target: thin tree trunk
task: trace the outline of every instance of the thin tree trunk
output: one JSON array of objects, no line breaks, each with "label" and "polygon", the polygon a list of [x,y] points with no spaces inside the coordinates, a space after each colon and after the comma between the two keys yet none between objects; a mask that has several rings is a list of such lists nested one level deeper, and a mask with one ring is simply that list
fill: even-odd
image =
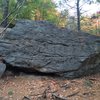
[{"label": "thin tree trunk", "polygon": [[80,4],[79,5],[80,1],[81,0],[77,0],[77,30],[80,31],[81,30],[80,21],[80,6],[79,8]]},{"label": "thin tree trunk", "polygon": [[[6,18],[8,14],[9,10],[9,0],[2,0],[3,6],[3,18],[4,22],[2,24],[3,27],[6,27],[8,23],[8,18]],[[4,19],[5,19],[5,20],[4,21]]]}]

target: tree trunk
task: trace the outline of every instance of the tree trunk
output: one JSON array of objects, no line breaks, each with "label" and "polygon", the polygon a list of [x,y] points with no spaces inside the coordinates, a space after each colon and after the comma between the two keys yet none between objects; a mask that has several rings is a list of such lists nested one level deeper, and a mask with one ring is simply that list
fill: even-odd
[{"label": "tree trunk", "polygon": [[80,1],[81,0],[77,0],[77,30],[80,31],[81,30],[80,21],[80,6],[79,8],[80,4],[79,5]]},{"label": "tree trunk", "polygon": [[6,27],[8,23],[8,18],[7,17],[9,9],[9,0],[2,0],[3,6],[3,20],[4,20],[2,24],[3,27]]}]

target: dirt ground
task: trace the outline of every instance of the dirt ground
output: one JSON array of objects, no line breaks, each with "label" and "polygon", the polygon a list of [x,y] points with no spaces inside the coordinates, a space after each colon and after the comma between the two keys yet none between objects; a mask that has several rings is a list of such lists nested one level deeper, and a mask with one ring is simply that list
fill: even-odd
[{"label": "dirt ground", "polygon": [[70,80],[59,77],[48,76],[30,75],[10,76],[12,75],[6,76],[0,79],[0,100],[100,100],[100,74],[98,74],[96,75],[89,76],[87,77],[81,78]]}]

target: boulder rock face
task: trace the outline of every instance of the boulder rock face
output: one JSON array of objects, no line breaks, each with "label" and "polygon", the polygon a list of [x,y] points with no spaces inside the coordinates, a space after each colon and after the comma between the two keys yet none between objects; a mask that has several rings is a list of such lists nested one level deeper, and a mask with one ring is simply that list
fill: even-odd
[{"label": "boulder rock face", "polygon": [[9,64],[14,67],[25,68],[26,68],[34,72],[35,71],[46,73],[55,73],[60,75],[64,75],[65,77],[72,78],[90,74],[100,72],[100,37],[95,36],[87,34],[88,33],[79,32],[81,33],[71,31],[66,29],[62,29],[58,28],[52,24],[46,21],[38,21],[24,20],[20,20],[22,21],[18,21],[16,25],[11,31],[6,33],[3,39],[0,40],[0,54],[3,58],[6,63]]}]

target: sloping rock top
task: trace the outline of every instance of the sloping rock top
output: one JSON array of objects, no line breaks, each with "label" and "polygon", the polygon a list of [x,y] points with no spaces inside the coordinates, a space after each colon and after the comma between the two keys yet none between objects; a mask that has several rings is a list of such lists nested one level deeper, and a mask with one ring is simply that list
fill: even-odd
[{"label": "sloping rock top", "polygon": [[62,29],[58,28],[52,24],[46,21],[38,21],[24,20],[20,20],[22,21],[18,21],[16,25],[11,31],[6,33],[3,39],[0,40],[0,55],[2,56],[6,63],[7,63],[14,67],[28,68],[28,69],[37,71],[45,73],[55,73],[66,76],[67,77],[78,77],[96,72],[100,72],[100,37],[95,36],[87,34],[88,33],[79,32],[81,33],[71,31],[66,29]]}]

